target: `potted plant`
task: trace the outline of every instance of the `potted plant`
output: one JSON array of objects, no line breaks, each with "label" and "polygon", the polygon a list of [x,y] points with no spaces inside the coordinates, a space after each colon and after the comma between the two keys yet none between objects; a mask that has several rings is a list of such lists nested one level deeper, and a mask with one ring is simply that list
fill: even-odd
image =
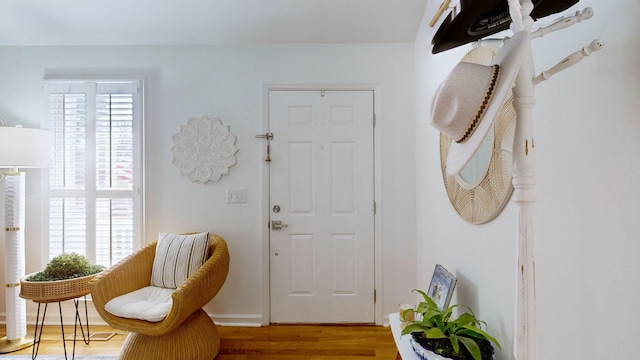
[{"label": "potted plant", "polygon": [[73,252],[71,253],[64,253],[53,258],[47,265],[43,271],[30,274],[21,279],[21,286],[20,297],[38,302],[59,301],[85,295],[89,293],[88,281],[104,270],[104,267],[97,265],[92,265],[86,257]]},{"label": "potted plant", "polygon": [[[403,310],[402,319],[414,311],[415,315],[414,320],[408,322],[402,331],[403,335],[412,334],[412,343],[417,354],[423,359],[492,360],[494,351],[491,342],[500,348],[498,341],[481,328],[487,323],[477,319],[470,308],[464,305],[453,305],[443,309],[438,308],[437,304],[424,292],[416,289],[415,291],[421,294],[424,299],[415,309]],[[460,306],[468,310],[456,318],[453,317],[453,310]]]}]

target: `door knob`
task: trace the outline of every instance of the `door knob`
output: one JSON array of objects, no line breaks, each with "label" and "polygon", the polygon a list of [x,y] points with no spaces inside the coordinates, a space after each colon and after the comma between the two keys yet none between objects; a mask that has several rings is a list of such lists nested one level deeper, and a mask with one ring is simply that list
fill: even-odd
[{"label": "door knob", "polygon": [[283,224],[282,221],[278,220],[272,220],[271,223],[271,229],[274,230],[280,230],[280,229],[288,227],[288,225],[287,224]]}]

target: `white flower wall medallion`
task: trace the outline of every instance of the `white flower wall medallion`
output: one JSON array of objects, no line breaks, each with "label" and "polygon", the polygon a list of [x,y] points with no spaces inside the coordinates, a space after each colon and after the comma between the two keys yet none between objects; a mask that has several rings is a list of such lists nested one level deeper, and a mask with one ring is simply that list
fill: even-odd
[{"label": "white flower wall medallion", "polygon": [[235,146],[236,136],[230,132],[229,127],[223,125],[219,118],[210,119],[205,116],[199,119],[190,118],[185,125],[180,125],[180,131],[172,136],[174,145],[171,149],[173,156],[172,163],[180,168],[180,173],[187,176],[193,182],[199,181],[203,183],[210,181],[218,182],[223,174],[228,174],[230,167],[236,164],[235,154],[239,149]]}]

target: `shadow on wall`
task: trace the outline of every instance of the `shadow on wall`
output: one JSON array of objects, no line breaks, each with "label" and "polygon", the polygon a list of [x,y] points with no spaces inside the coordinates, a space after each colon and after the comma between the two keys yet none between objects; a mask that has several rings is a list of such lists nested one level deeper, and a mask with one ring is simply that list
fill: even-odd
[{"label": "shadow on wall", "polygon": [[472,282],[469,278],[464,275],[464,273],[457,272],[456,274],[457,280],[458,278],[456,289],[457,297],[457,301],[454,303],[466,305],[475,311],[477,310],[479,305],[478,298],[479,298],[477,285]]}]

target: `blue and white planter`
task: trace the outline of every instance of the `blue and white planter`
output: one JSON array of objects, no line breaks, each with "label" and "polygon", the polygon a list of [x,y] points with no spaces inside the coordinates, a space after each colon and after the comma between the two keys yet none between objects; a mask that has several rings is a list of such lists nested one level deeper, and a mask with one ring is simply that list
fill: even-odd
[{"label": "blue and white planter", "polygon": [[[425,348],[412,338],[410,338],[410,342],[415,353],[421,360],[451,360],[451,358],[445,357],[437,354]],[[491,359],[493,360],[495,359],[495,355],[492,355]]]}]

